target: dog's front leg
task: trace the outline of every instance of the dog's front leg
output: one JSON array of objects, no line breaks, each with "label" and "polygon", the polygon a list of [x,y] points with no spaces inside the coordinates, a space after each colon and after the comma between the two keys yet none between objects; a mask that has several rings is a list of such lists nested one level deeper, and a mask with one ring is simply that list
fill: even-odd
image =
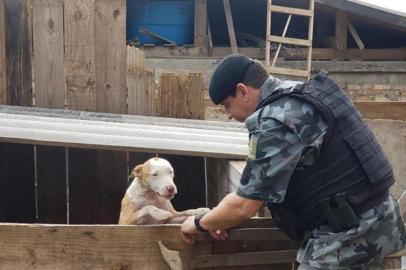
[{"label": "dog's front leg", "polygon": [[138,210],[136,216],[137,220],[136,224],[140,225],[145,224],[159,224],[166,223],[168,219],[172,218],[173,214],[168,211],[161,209],[160,209],[155,206],[151,205],[147,205]]},{"label": "dog's front leg", "polygon": [[180,212],[179,211],[179,215],[188,216],[195,216],[200,217],[210,212],[210,209],[208,208],[197,208],[195,209],[191,209]]}]

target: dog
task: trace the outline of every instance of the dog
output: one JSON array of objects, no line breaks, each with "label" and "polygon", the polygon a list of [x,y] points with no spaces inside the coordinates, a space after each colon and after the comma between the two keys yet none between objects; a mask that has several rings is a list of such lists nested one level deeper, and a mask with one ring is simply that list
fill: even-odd
[{"label": "dog", "polygon": [[177,212],[172,205],[170,201],[177,193],[177,188],[173,180],[174,176],[174,169],[168,161],[162,158],[151,158],[144,163],[135,167],[129,176],[133,179],[124,196],[121,203],[121,210],[119,220],[119,224],[124,225],[139,225],[162,224],[181,224],[189,216],[201,216],[211,210],[207,208],[202,208],[192,209],[181,212]]}]

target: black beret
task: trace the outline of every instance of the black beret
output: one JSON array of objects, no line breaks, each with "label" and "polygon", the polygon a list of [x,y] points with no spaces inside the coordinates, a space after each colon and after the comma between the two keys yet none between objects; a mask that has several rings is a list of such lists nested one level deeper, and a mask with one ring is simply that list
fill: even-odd
[{"label": "black beret", "polygon": [[254,63],[254,60],[244,55],[240,54],[234,54],[226,57],[221,61],[215,70],[210,81],[209,92],[210,97],[214,104],[218,104],[222,102],[226,97],[232,94],[235,90],[236,85],[241,82],[244,78],[248,68],[250,66]]}]

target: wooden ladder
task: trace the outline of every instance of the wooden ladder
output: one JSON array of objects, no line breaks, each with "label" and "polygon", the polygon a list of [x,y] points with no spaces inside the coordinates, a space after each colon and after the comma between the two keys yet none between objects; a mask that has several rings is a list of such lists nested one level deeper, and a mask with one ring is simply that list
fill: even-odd
[{"label": "wooden ladder", "polygon": [[[312,51],[313,30],[314,10],[314,0],[309,0],[309,9],[294,8],[276,5],[272,5],[272,0],[268,0],[267,5],[267,16],[266,39],[266,47],[265,64],[268,71],[272,74],[278,74],[292,76],[305,77],[309,80],[311,71]],[[303,46],[308,48],[307,59],[307,66],[306,70],[276,67],[275,65],[281,49],[282,44],[287,44]],[[293,15],[308,17],[308,39],[290,38],[286,37],[286,33]],[[284,28],[282,36],[271,35],[271,18],[273,12],[278,13],[289,14]],[[279,44],[270,66],[271,46],[271,41]]]}]

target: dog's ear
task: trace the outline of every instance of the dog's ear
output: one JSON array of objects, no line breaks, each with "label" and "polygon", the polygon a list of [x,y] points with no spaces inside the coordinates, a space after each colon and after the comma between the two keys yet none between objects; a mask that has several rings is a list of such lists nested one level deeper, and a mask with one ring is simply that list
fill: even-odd
[{"label": "dog's ear", "polygon": [[137,165],[132,171],[129,177],[131,179],[133,179],[137,177],[137,178],[142,179],[143,173],[143,169],[142,171],[143,166],[142,163],[141,165]]}]

